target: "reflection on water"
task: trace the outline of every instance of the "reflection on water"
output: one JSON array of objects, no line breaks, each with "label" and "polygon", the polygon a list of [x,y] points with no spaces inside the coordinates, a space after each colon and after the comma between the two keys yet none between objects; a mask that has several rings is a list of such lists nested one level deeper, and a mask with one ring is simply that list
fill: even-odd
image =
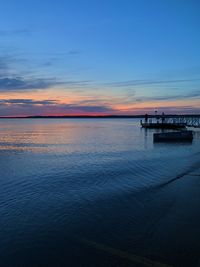
[{"label": "reflection on water", "polygon": [[[198,259],[198,250],[200,237],[199,220],[195,210],[199,204],[198,177],[200,165],[199,161],[200,141],[198,129],[192,144],[153,144],[153,130],[147,130],[139,128],[139,120],[133,119],[54,119],[50,120],[36,119],[21,119],[17,120],[0,120],[0,230],[1,244],[0,248],[1,266],[35,266],[149,266],[158,262],[176,266],[195,266]],[[191,223],[194,217],[196,222]]]}]

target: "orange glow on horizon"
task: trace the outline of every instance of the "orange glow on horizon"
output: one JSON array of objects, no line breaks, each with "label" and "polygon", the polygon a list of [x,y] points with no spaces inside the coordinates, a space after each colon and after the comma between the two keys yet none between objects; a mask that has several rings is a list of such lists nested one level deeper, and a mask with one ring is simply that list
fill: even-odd
[{"label": "orange glow on horizon", "polygon": [[[192,99],[169,100],[167,101],[162,100],[156,101],[134,102],[133,98],[133,103],[127,101],[128,97],[121,96],[117,96],[112,92],[107,92],[101,93],[97,91],[90,94],[73,90],[65,90],[60,88],[55,89],[50,89],[31,91],[24,91],[8,93],[6,92],[0,92],[0,100],[24,100],[41,101],[41,105],[40,103],[35,103],[33,107],[38,108],[38,113],[30,114],[23,111],[20,115],[13,114],[8,116],[20,116],[22,117],[35,115],[54,116],[84,116],[91,115],[95,116],[106,115],[133,115],[142,114],[146,113],[146,110],[153,112],[160,109],[164,108],[166,110],[172,108],[176,110],[186,107],[194,107],[194,109],[199,107],[198,100]],[[107,109],[98,111],[92,110],[88,111],[81,110],[81,107],[102,107],[107,107]],[[40,111],[43,106],[45,107],[42,102],[43,101],[55,101],[48,108],[48,110]],[[66,105],[73,106],[71,111],[69,107],[65,112],[64,107]],[[13,103],[6,103],[6,104],[11,110]]]}]

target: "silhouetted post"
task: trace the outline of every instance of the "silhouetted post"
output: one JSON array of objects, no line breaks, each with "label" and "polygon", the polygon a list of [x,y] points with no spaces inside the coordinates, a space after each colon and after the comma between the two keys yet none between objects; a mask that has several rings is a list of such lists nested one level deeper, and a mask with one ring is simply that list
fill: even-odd
[{"label": "silhouetted post", "polygon": [[145,123],[148,123],[148,114],[145,114]]},{"label": "silhouetted post", "polygon": [[158,124],[159,120],[158,122],[159,118],[157,116],[157,110],[155,110],[155,117]]},{"label": "silhouetted post", "polygon": [[162,112],[162,123],[166,122],[165,121],[164,112]]}]

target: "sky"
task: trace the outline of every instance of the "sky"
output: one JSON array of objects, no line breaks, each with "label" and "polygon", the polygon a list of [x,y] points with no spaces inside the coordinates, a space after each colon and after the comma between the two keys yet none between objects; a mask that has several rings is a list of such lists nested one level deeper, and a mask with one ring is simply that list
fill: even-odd
[{"label": "sky", "polygon": [[124,114],[133,115],[158,112],[182,114],[190,113],[200,113],[200,5],[199,0],[59,0],[29,0],[0,0],[0,116],[55,115],[97,115]]}]

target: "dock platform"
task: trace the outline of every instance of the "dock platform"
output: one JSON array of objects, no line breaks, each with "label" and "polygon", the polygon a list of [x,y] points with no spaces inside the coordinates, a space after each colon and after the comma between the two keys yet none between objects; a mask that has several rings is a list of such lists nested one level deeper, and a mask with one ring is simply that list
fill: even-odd
[{"label": "dock platform", "polygon": [[160,129],[185,129],[186,127],[186,125],[181,123],[164,123],[160,122],[162,123],[158,122],[157,123],[149,122],[141,122],[141,126],[144,128]]}]

